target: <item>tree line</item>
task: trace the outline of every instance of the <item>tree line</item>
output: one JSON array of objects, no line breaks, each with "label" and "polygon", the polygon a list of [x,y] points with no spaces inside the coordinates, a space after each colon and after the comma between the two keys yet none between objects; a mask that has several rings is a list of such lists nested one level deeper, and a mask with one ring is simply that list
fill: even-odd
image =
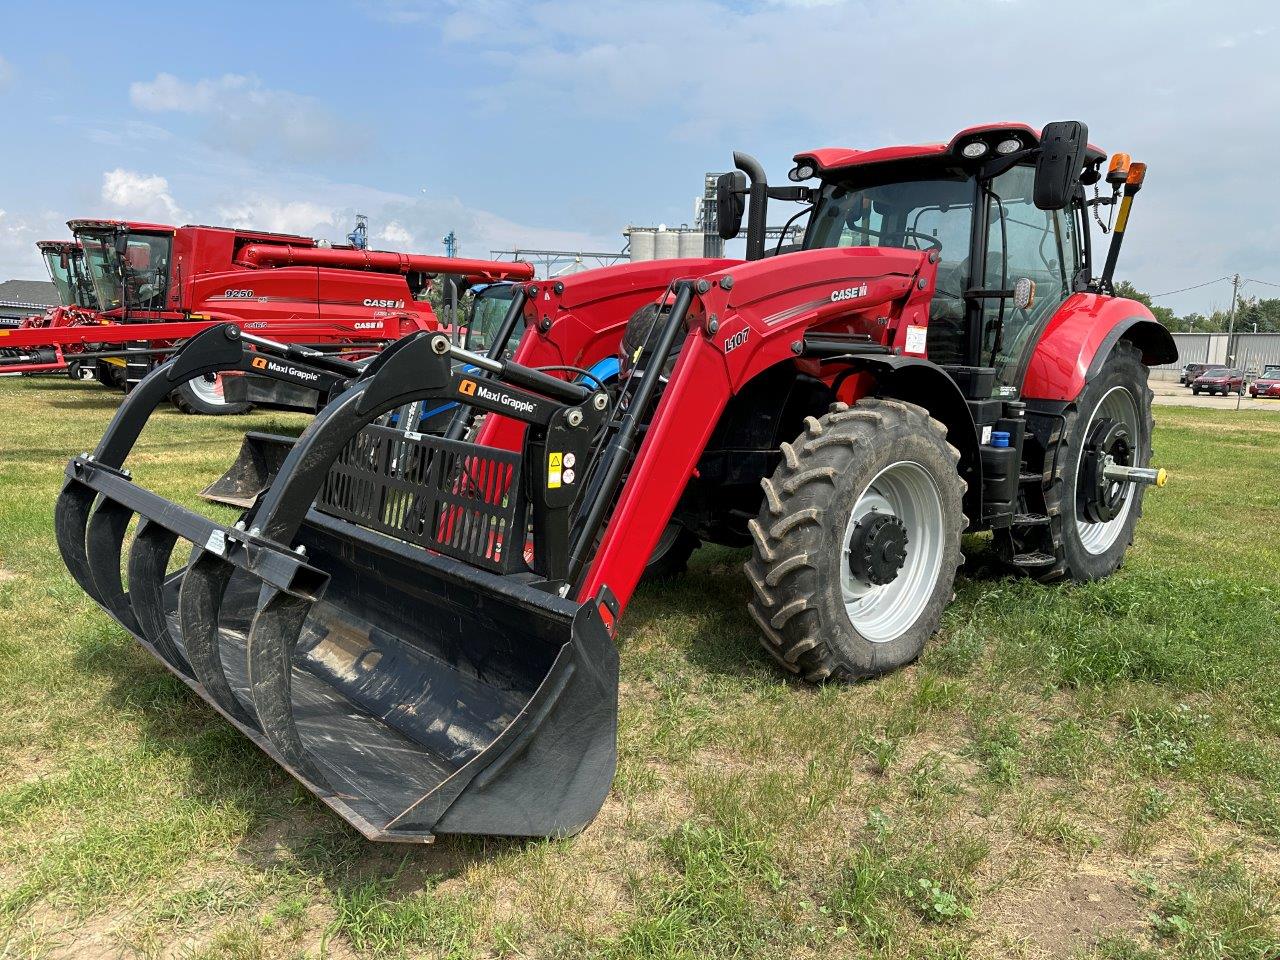
[{"label": "tree line", "polygon": [[[1180,316],[1170,308],[1154,304],[1150,296],[1138,290],[1129,281],[1120,281],[1115,284],[1116,295],[1136,300],[1147,306],[1158,320],[1173,332],[1226,332],[1229,324],[1229,308],[1216,310],[1207,315],[1195,311]],[[1239,334],[1255,331],[1270,333],[1280,332],[1280,298],[1263,298],[1240,296],[1237,302],[1234,330]]]}]

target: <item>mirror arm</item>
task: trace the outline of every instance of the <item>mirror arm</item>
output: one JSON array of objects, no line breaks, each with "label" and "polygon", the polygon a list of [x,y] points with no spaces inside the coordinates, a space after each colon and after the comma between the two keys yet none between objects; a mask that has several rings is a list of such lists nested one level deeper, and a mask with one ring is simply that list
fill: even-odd
[{"label": "mirror arm", "polygon": [[1024,160],[1038,156],[1041,148],[1037,145],[992,159],[983,165],[979,177],[983,180],[993,179]]}]

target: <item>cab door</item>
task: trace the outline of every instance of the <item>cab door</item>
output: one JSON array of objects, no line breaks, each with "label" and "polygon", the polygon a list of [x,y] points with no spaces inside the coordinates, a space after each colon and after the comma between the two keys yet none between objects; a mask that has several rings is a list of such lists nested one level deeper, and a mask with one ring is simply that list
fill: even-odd
[{"label": "cab door", "polygon": [[986,196],[987,238],[982,287],[989,290],[1010,290],[1022,278],[1035,283],[1034,301],[1024,309],[1016,306],[1012,297],[985,299],[982,311],[981,364],[996,367],[998,390],[1005,395],[1017,395],[1028,358],[1041,330],[1073,290],[1074,278],[1080,265],[1080,240],[1072,206],[1064,210],[1042,211],[1033,204],[1034,167],[1020,164],[997,177],[989,185]]}]

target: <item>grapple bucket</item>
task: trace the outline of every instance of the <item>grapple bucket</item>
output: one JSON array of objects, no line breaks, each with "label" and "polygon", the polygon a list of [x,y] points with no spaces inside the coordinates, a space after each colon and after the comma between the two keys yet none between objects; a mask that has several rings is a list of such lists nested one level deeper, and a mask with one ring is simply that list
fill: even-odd
[{"label": "grapple bucket", "polygon": [[260,495],[268,489],[297,438],[251,431],[244,435],[236,460],[220,477],[201,491],[200,496],[207,500],[243,509],[251,507]]},{"label": "grapple bucket", "polygon": [[[526,531],[517,454],[435,437],[410,438],[373,420],[420,394],[439,395],[448,368],[422,386],[423,356],[389,348],[376,369],[330,403],[289,451],[271,485],[243,524],[225,527],[136,486],[120,464],[153,406],[173,388],[172,379],[208,369],[191,346],[149,376],[123,405],[95,454],[72,459],[56,513],[58,541],[69,569],[83,588],[162,662],[334,810],[370,839],[423,842],[442,832],[554,837],[579,831],[595,816],[607,793],[616,761],[617,654],[596,602],[578,604],[520,574]],[[179,549],[191,551],[188,565],[168,575],[169,558]],[[139,517],[132,544],[123,546],[130,518]]]}]

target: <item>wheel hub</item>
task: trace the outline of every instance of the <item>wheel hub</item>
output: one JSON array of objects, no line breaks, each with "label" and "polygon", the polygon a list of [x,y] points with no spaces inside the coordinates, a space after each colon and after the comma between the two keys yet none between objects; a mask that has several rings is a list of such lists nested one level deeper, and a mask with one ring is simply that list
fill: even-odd
[{"label": "wheel hub", "polygon": [[1086,441],[1081,469],[1080,486],[1084,496],[1084,514],[1089,522],[1104,523],[1114,519],[1123,511],[1126,501],[1127,485],[1123,482],[1108,479],[1105,475],[1107,465],[1132,466],[1133,454],[1129,430],[1124,423],[1105,418],[1096,421]]},{"label": "wheel hub", "polygon": [[899,519],[891,514],[883,514],[873,510],[857,522],[851,535],[848,555],[850,571],[858,579],[877,586],[889,584],[896,579],[906,560],[908,541],[906,525]]}]

